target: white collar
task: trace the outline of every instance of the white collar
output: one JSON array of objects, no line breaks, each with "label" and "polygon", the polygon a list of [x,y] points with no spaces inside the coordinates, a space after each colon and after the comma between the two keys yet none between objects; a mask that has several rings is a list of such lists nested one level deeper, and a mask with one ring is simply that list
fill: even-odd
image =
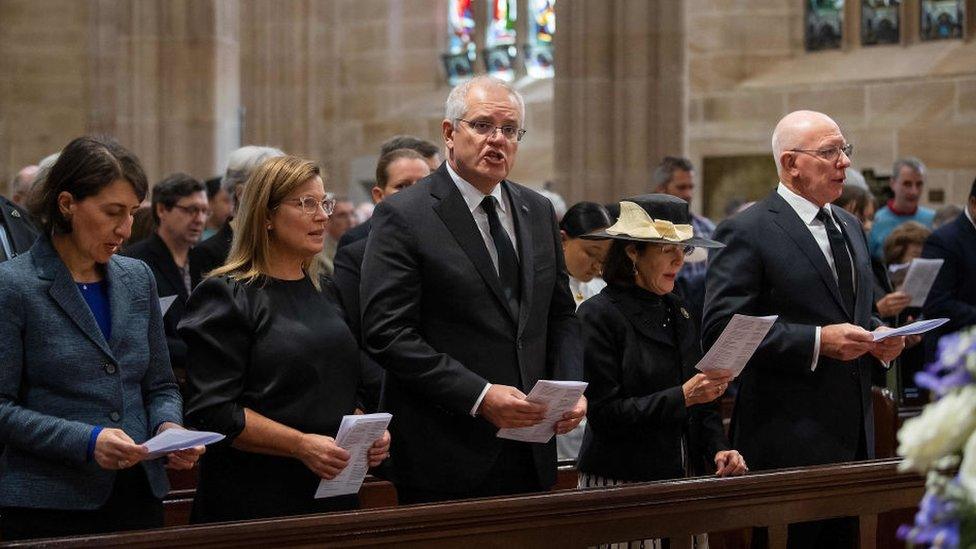
[{"label": "white collar", "polygon": [[[776,192],[793,208],[805,225],[810,225],[821,209],[816,204],[794,192],[780,181]],[[828,206],[827,209],[833,219],[833,213]]]},{"label": "white collar", "polygon": [[[459,176],[452,168],[450,161],[446,161],[445,164],[448,172],[453,181],[460,192],[471,212],[478,208],[486,195],[474,186]],[[497,206],[502,212],[507,214],[507,205],[506,201],[502,199],[502,186],[500,183],[495,185],[489,196],[494,196],[497,202]]]},{"label": "white collar", "polygon": [[972,216],[969,208],[968,201],[964,208],[964,212],[966,216],[972,224],[976,227],[976,221]]}]

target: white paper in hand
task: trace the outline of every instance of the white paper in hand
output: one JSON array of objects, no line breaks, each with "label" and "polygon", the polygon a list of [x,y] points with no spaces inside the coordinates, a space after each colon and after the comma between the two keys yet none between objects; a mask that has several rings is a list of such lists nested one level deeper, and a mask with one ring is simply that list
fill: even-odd
[{"label": "white paper in hand", "polygon": [[872,332],[873,339],[877,342],[890,337],[921,334],[941,326],[949,321],[948,317],[917,321],[899,328],[885,331],[876,331]]},{"label": "white paper in hand", "polygon": [[161,310],[161,314],[164,316],[175,301],[178,295],[173,295],[159,298],[159,302]]},{"label": "white paper in hand", "polygon": [[706,372],[716,370],[726,370],[732,372],[734,377],[739,375],[778,317],[777,315],[756,317],[738,314],[734,314],[731,320],[715,342],[709,350],[696,366],[699,371]]},{"label": "white paper in hand", "polygon": [[900,290],[913,297],[908,307],[922,307],[941,268],[944,262],[944,259],[931,259],[915,258],[910,264],[902,286]]},{"label": "white paper in hand", "polygon": [[337,445],[349,452],[350,459],[345,468],[334,478],[330,480],[322,479],[315,494],[315,498],[324,498],[358,493],[368,471],[368,451],[375,441],[382,437],[390,422],[392,415],[388,413],[376,413],[359,415],[347,415],[343,417],[335,439]]},{"label": "white paper in hand", "polygon": [[149,451],[149,459],[154,459],[169,453],[199,446],[205,446],[219,441],[225,438],[223,434],[203,431],[194,431],[177,428],[172,428],[163,431],[143,444]]},{"label": "white paper in hand", "polygon": [[543,421],[533,426],[520,428],[502,428],[497,433],[497,437],[526,442],[547,443],[555,434],[555,424],[562,420],[563,415],[574,408],[585,390],[588,383],[577,381],[539,380],[526,397],[528,401],[547,405],[547,411]]}]

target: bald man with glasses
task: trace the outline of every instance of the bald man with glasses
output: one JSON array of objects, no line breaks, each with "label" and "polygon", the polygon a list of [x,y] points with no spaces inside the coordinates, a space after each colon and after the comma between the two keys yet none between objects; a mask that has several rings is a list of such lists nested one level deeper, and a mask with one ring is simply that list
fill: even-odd
[{"label": "bald man with glasses", "polygon": [[[891,338],[875,343],[870,330],[880,329],[881,321],[872,315],[872,274],[866,239],[857,218],[831,203],[840,196],[853,148],[831,117],[812,111],[796,111],[781,119],[773,133],[772,146],[779,178],[777,189],[752,207],[721,223],[712,237],[727,246],[712,253],[707,277],[703,335],[705,349],[712,345],[735,313],[755,316],[778,315],[778,319],[742,373],[730,428],[732,444],[748,461],[752,470],[813,465],[868,459],[874,457],[874,425],[871,400],[871,372],[898,356],[904,346],[904,338]],[[790,527],[790,547],[845,547],[850,540],[850,522],[827,525],[817,523]]]}]

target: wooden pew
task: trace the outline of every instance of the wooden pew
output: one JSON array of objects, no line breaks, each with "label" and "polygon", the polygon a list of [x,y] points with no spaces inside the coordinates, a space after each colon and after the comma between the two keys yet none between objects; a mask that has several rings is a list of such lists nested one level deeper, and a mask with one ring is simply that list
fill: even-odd
[{"label": "wooden pew", "polygon": [[897,459],[758,473],[736,478],[703,478],[581,490],[570,490],[518,497],[505,497],[299,517],[188,527],[179,527],[113,535],[44,540],[44,547],[301,547],[305,546],[438,548],[459,547],[585,547],[605,542],[652,537],[672,537],[672,547],[688,547],[691,533],[769,526],[769,546],[774,549],[784,548],[787,524],[840,516],[859,516],[862,549],[879,546],[876,533],[880,513],[915,507],[924,490],[924,479],[918,475],[897,472]]}]

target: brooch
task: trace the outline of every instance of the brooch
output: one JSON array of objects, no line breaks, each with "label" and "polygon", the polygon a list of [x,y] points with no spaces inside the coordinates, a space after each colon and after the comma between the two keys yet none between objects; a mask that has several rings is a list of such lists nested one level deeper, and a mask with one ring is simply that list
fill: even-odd
[{"label": "brooch", "polygon": [[690,319],[690,315],[687,310],[683,307],[680,307],[680,311],[682,315],[683,315],[685,319]]}]

